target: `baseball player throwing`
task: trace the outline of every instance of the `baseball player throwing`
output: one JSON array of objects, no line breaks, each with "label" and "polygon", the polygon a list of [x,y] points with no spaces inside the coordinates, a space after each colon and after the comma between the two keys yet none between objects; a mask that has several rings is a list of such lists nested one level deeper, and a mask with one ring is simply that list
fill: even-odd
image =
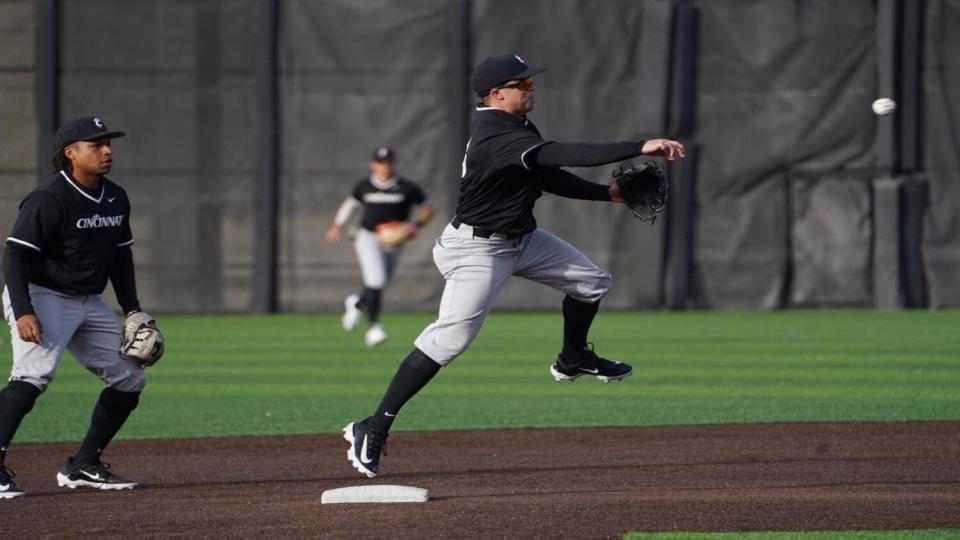
[{"label": "baseball player throwing", "polygon": [[566,294],[562,303],[564,345],[549,371],[557,381],[570,381],[589,375],[603,381],[620,380],[632,374],[631,365],[599,357],[586,340],[600,301],[610,289],[612,277],[573,246],[537,226],[533,213],[534,204],[544,191],[572,199],[623,202],[618,186],[592,183],[560,168],[565,166],[588,167],[616,162],[641,155],[660,156],[670,160],[684,157],[684,145],[668,139],[600,144],[545,141],[527,115],[535,106],[534,76],[544,70],[528,66],[519,56],[510,54],[485,58],[472,72],[471,87],[482,100],[475,112],[463,162],[457,212],[434,246],[434,260],[445,280],[438,318],[417,337],[414,350],[403,360],[373,416],[348,424],[343,432],[350,445],[347,456],[355,468],[369,477],[376,476],[389,429],[402,406],[447,365],[468,348],[477,335],[495,299],[510,276],[515,275],[546,284]]},{"label": "baseball player throwing", "polygon": [[65,123],[55,135],[56,153],[53,160],[55,173],[23,199],[11,234],[6,241],[3,268],[6,284],[2,295],[4,314],[11,328],[13,363],[8,385],[0,391],[0,498],[16,498],[26,493],[13,482],[13,473],[3,465],[6,451],[20,423],[52,380],[65,349],[107,384],[93,410],[90,426],[76,454],[68,458],[57,476],[58,485],[73,488],[83,486],[101,489],[130,489],[138,483],[113,472],[99,459],[102,452],[135,408],[147,380],[141,363],[119,354],[123,327],[100,295],[110,279],[123,312],[146,320],[138,302],[131,246],[134,242],[129,222],[130,206],[125,190],[102,175],[110,172],[113,160],[112,139],[125,135],[121,131],[110,131],[99,117],[84,117]]},{"label": "baseball player throwing", "polygon": [[[357,330],[361,316],[365,313],[369,324],[365,336],[365,345],[373,347],[383,343],[388,337],[379,321],[383,292],[393,276],[405,243],[414,237],[433,215],[433,210],[427,195],[417,184],[397,174],[395,170],[395,152],[392,148],[382,147],[376,150],[369,165],[371,172],[370,177],[360,181],[340,206],[333,224],[326,233],[327,242],[338,243],[343,235],[343,227],[359,206],[363,209],[354,243],[362,274],[363,288],[360,294],[351,294],[346,298],[342,324],[345,331]],[[415,221],[408,221],[412,208],[416,208]]]}]

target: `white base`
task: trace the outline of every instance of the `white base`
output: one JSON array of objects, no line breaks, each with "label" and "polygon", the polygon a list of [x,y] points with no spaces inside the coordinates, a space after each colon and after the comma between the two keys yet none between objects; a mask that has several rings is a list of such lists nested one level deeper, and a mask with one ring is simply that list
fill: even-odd
[{"label": "white base", "polygon": [[426,489],[408,486],[392,485],[361,485],[327,490],[322,493],[321,504],[346,503],[378,503],[427,502],[430,496]]}]

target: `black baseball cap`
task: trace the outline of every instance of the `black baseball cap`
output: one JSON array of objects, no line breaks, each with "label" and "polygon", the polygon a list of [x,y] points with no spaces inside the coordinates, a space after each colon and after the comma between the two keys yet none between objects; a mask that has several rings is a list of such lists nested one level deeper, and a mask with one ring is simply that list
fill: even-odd
[{"label": "black baseball cap", "polygon": [[509,81],[524,79],[545,71],[545,69],[528,66],[524,60],[517,54],[503,54],[486,58],[475,67],[470,79],[471,88],[478,96],[483,97],[492,89]]},{"label": "black baseball cap", "polygon": [[395,153],[393,149],[388,147],[380,147],[375,150],[372,159],[374,161],[389,161],[391,162],[395,160]]},{"label": "black baseball cap", "polygon": [[110,131],[102,120],[98,117],[90,116],[75,119],[68,121],[61,126],[56,133],[54,142],[55,146],[58,151],[67,145],[77,141],[89,141],[104,138],[116,138],[125,136],[125,132],[119,131]]}]

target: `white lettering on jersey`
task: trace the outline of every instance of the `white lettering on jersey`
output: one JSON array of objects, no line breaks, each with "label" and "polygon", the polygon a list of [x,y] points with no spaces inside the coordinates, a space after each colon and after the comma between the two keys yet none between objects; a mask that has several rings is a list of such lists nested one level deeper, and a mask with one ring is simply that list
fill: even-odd
[{"label": "white lettering on jersey", "polygon": [[394,203],[400,203],[404,202],[405,198],[404,194],[399,193],[372,192],[374,193],[367,193],[363,195],[363,203],[383,203],[387,204]]},{"label": "white lettering on jersey", "polygon": [[122,225],[124,215],[108,216],[103,216],[95,215],[91,217],[78,219],[75,226],[79,229],[114,227],[118,227]]},{"label": "white lettering on jersey", "polygon": [[467,172],[466,167],[467,156],[472,138],[468,140],[465,148],[464,159],[463,157],[462,168],[462,178],[466,177]]}]

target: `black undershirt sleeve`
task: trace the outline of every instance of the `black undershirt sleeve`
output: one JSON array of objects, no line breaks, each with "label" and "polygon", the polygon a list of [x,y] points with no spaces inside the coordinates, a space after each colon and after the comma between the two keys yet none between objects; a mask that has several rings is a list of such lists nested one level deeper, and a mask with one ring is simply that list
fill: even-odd
[{"label": "black undershirt sleeve", "polygon": [[128,246],[118,247],[113,266],[109,276],[114,288],[118,302],[125,316],[133,311],[139,311],[140,307],[137,295],[132,250],[129,245]]},{"label": "black undershirt sleeve", "polygon": [[32,304],[29,293],[27,275],[32,258],[36,257],[36,252],[26,247],[7,242],[4,253],[3,268],[4,277],[15,318],[35,313]]},{"label": "black undershirt sleeve", "polygon": [[612,143],[582,143],[548,142],[531,151],[524,159],[528,167],[584,167],[597,166],[620,161],[641,155],[641,151],[644,141],[624,141]]},{"label": "black undershirt sleeve", "polygon": [[588,181],[574,174],[562,169],[554,169],[547,171],[541,171],[541,190],[564,197],[573,199],[597,201],[610,201],[609,186]]}]

